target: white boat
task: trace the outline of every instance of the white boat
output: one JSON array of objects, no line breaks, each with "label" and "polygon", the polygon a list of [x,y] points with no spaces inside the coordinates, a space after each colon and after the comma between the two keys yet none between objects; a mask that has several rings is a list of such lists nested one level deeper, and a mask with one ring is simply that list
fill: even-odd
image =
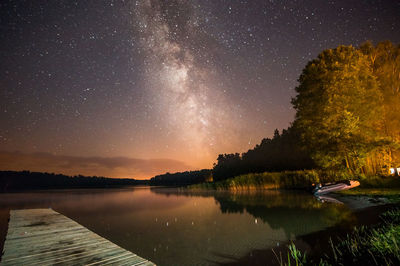
[{"label": "white boat", "polygon": [[360,183],[359,181],[347,180],[346,181],[342,181],[333,183],[329,183],[322,185],[321,184],[317,185],[313,192],[314,195],[321,195],[336,191],[347,190],[356,187],[360,185]]}]

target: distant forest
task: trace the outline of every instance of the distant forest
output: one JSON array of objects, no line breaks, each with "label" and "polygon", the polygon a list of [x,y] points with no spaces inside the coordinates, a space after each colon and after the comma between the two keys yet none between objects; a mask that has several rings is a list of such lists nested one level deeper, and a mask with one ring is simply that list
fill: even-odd
[{"label": "distant forest", "polygon": [[150,185],[179,186],[194,184],[203,183],[203,182],[212,181],[212,170],[206,169],[196,171],[190,171],[174,173],[173,174],[169,173],[158,175],[150,179]]},{"label": "distant forest", "polygon": [[93,176],[94,177],[88,177],[79,175],[73,177],[60,174],[46,173],[23,171],[18,172],[14,171],[0,171],[0,192],[4,192],[35,189],[55,189],[78,188],[102,188],[117,187],[147,184],[148,181],[129,179],[117,179]]}]

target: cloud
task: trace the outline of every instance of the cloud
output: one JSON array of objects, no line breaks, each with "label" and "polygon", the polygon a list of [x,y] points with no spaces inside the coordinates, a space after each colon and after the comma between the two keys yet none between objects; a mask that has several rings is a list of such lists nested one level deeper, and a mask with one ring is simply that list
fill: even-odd
[{"label": "cloud", "polygon": [[84,157],[60,155],[56,155],[48,153],[28,153],[0,151],[0,170],[13,170],[17,171],[24,170],[45,172],[58,173],[69,175],[78,175],[78,174],[90,176],[102,176],[118,178],[125,178],[146,179],[158,174],[169,172],[185,171],[191,169],[191,167],[180,161],[168,159],[143,159],[124,157]]}]

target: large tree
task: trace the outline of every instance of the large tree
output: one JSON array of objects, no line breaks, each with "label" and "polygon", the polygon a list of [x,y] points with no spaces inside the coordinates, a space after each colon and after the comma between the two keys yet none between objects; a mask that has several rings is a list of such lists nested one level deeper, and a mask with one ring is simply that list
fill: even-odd
[{"label": "large tree", "polygon": [[347,168],[354,172],[365,172],[368,158],[370,154],[379,149],[386,143],[380,132],[382,132],[383,98],[382,93],[379,89],[379,84],[371,66],[368,56],[352,46],[341,46],[337,48],[323,51],[317,58],[307,64],[299,79],[299,85],[296,89],[298,95],[291,101],[297,111],[294,125],[301,133],[305,145],[311,152],[313,158],[318,165],[324,168],[331,168],[336,169]]},{"label": "large tree", "polygon": [[384,160],[384,164],[391,166],[400,166],[400,155],[398,149],[400,141],[400,45],[394,46],[389,40],[378,44],[374,47],[369,41],[360,46],[360,50],[367,56],[370,62],[374,76],[376,77],[379,84],[379,88],[383,96],[384,100],[383,107],[384,111],[384,115],[382,116],[383,126],[381,133],[391,140],[391,145],[386,146],[378,156]]}]

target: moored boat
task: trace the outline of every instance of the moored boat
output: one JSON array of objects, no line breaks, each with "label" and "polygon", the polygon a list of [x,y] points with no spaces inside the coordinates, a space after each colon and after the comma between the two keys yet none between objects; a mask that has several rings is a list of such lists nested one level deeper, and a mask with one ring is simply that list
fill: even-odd
[{"label": "moored boat", "polygon": [[360,183],[359,181],[349,180],[344,180],[346,181],[341,181],[333,183],[327,183],[322,185],[322,184],[317,185],[313,192],[314,195],[321,195],[336,191],[347,190],[356,187],[360,185]]}]

